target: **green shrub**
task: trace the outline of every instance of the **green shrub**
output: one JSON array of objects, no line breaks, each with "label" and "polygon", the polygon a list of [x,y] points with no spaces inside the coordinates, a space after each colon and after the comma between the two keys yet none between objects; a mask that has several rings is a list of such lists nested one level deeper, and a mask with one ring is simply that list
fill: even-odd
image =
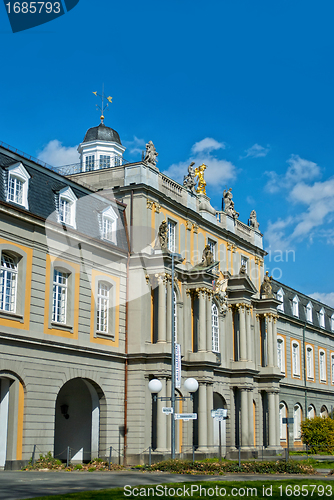
[{"label": "green shrub", "polygon": [[28,470],[49,469],[57,469],[62,468],[62,463],[60,460],[56,459],[52,456],[51,452],[49,452],[44,456],[41,454],[34,464],[32,464],[32,457],[30,460],[27,467],[24,468],[24,470]]},{"label": "green shrub", "polygon": [[77,464],[74,466],[74,470],[82,470],[83,468],[82,464]]},{"label": "green shrub", "polygon": [[89,467],[88,470],[88,472],[92,472],[96,471],[96,467]]},{"label": "green shrub", "polygon": [[326,452],[332,454],[334,451],[334,420],[330,418],[316,417],[312,419],[307,419],[301,423],[302,439],[304,444],[306,444],[309,448],[311,453]]}]

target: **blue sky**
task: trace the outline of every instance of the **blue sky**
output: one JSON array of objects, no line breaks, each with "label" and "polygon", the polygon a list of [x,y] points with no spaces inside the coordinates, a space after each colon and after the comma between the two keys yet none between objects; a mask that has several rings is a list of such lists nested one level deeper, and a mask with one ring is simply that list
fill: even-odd
[{"label": "blue sky", "polygon": [[98,2],[81,0],[73,10],[48,24],[15,34],[11,32],[4,5],[0,4],[0,38],[2,49],[2,65],[0,111],[0,140],[51,163],[71,163],[87,129],[100,123],[92,91],[100,91],[104,81],[106,93],[114,98],[104,122],[117,130],[127,148],[124,157],[129,160],[138,160],[146,142],[152,139],[159,153],[159,168],[181,182],[189,160],[206,161],[207,193],[216,209],[220,209],[223,188],[232,186],[235,205],[242,221],[246,222],[252,209],[256,210],[267,249],[271,252],[266,261],[267,268],[285,283],[303,292],[334,305],[332,254],[334,242],[334,122],[333,20],[334,6],[333,1],[211,0],[204,2],[193,0]]}]

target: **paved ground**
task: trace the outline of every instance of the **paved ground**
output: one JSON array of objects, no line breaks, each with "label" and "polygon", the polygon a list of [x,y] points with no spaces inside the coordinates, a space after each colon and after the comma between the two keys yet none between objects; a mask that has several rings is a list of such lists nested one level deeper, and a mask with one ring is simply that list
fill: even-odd
[{"label": "paved ground", "polygon": [[[137,471],[101,472],[88,473],[80,472],[55,472],[17,471],[0,471],[0,500],[15,500],[31,498],[55,494],[62,494],[66,499],[66,494],[81,491],[94,490],[110,488],[123,487],[126,485],[151,485],[162,484],[172,482],[193,482],[203,480],[207,481],[214,480],[233,481],[238,480],[242,481],[263,480],[273,481],[278,479],[285,480],[291,478],[308,479],[324,479],[324,475],[314,476],[274,475],[238,475],[216,476],[193,476],[157,473],[144,473]],[[334,476],[328,476],[325,480],[334,480]]]}]

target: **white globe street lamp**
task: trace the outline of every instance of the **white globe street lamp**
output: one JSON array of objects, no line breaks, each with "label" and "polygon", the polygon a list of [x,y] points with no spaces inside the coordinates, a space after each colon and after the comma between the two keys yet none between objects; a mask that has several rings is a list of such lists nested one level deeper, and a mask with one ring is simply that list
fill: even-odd
[{"label": "white globe street lamp", "polygon": [[185,380],[184,385],[185,390],[190,393],[195,393],[198,389],[198,383],[196,379],[192,378],[189,378]]},{"label": "white globe street lamp", "polygon": [[162,389],[162,383],[157,379],[153,379],[149,382],[148,386],[149,390],[152,394],[155,394],[159,393]]}]

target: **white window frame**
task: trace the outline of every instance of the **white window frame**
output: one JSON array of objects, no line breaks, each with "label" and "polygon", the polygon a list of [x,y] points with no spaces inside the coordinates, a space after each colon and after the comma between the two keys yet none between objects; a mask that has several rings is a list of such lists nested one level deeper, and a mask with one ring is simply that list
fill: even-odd
[{"label": "white window frame", "polygon": [[323,349],[319,349],[319,376],[320,382],[327,382],[327,375],[326,356],[326,351]]},{"label": "white window frame", "polygon": [[299,299],[297,295],[296,294],[292,300],[292,310],[293,316],[298,317],[299,317]]},{"label": "white window frame", "polygon": [[175,253],[176,243],[176,222],[172,220],[168,219],[167,227],[168,233],[168,249],[171,253]]},{"label": "white window frame", "polygon": [[211,314],[212,319],[211,324],[212,322],[212,352],[216,352],[219,353],[219,313],[217,305],[213,302],[212,301],[212,305],[211,309],[212,315]]},{"label": "white window frame", "polygon": [[93,154],[89,154],[85,156],[85,170],[86,172],[95,170],[95,155]]},{"label": "white window frame", "polygon": [[97,286],[97,294],[96,323],[97,321],[96,327],[96,331],[99,333],[108,334],[109,330],[109,325],[110,317],[109,319],[110,301],[110,294],[111,286],[109,283],[99,280]]},{"label": "white window frame", "polygon": [[[76,228],[76,206],[77,198],[71,188],[69,186],[59,191],[59,199],[58,218],[59,222],[66,225]],[[64,215],[64,212],[62,208],[65,204],[68,206],[69,212],[69,216]]]},{"label": "white window frame", "polygon": [[291,348],[292,346],[292,371],[293,377],[300,377],[300,344],[296,341],[292,341]]},{"label": "white window frame", "polygon": [[319,324],[320,328],[325,328],[325,311],[323,307],[322,307],[319,312]]},{"label": "white window frame", "polygon": [[277,292],[276,296],[277,300],[281,302],[282,303],[277,306],[277,310],[281,312],[284,312],[284,292],[282,288],[280,288]]},{"label": "white window frame", "polygon": [[331,331],[334,332],[334,312],[331,317]]},{"label": "white window frame", "polygon": [[208,238],[207,243],[213,256],[213,261],[216,261],[216,242],[213,240]]},{"label": "white window frame", "polygon": [[277,356],[278,368],[280,369],[281,373],[285,373],[285,345],[284,338],[280,336],[278,336],[277,339]]},{"label": "white window frame", "polygon": [[104,154],[100,154],[99,161],[99,169],[110,168],[111,166],[111,156],[109,155]]},{"label": "white window frame", "polygon": [[334,386],[334,353],[332,353],[331,356],[331,382]]},{"label": "white window frame", "polygon": [[310,323],[314,322],[313,321],[313,314],[312,312],[313,306],[311,302],[308,302],[307,306],[306,304],[306,320]]},{"label": "white window frame", "polygon": [[[7,190],[7,194],[6,201],[15,203],[22,206],[26,209],[29,210],[28,199],[28,185],[30,177],[31,177],[21,163],[16,163],[18,164],[13,165],[7,169],[8,175]],[[16,182],[18,181],[22,183],[20,200],[17,198],[16,188],[13,195],[13,193],[10,187],[12,181],[14,181],[16,187]]]},{"label": "white window frame", "polygon": [[314,380],[314,350],[312,345],[306,344],[306,375],[308,380]]},{"label": "white window frame", "polygon": [[0,269],[0,310],[11,313],[15,313],[17,305],[17,292],[18,270],[18,263],[16,258],[12,256],[5,252],[1,252]]},{"label": "white window frame", "polygon": [[279,406],[279,410],[280,430],[280,440],[286,441],[287,439],[287,425],[283,423],[283,418],[287,418],[287,408],[285,403],[284,402],[280,402]]},{"label": "white window frame", "polygon": [[52,298],[53,296],[52,305],[52,322],[59,324],[66,324],[67,316],[68,291],[69,279],[70,274],[56,267],[53,270],[53,287]]},{"label": "white window frame", "polygon": [[302,411],[301,407],[298,403],[294,405],[294,425],[293,423],[294,439],[296,441],[300,441],[301,439],[301,427],[302,415]]},{"label": "white window frame", "polygon": [[247,274],[249,270],[249,268],[248,270],[249,266],[249,260],[246,256],[242,255],[241,256],[241,266],[244,265],[245,265],[246,271]]},{"label": "white window frame", "polygon": [[110,206],[104,210],[101,214],[101,236],[103,240],[109,241],[117,245],[117,222],[118,216],[113,208]]},{"label": "white window frame", "polygon": [[310,404],[307,409],[307,417],[308,419],[312,419],[316,416],[315,407],[311,404]]}]

